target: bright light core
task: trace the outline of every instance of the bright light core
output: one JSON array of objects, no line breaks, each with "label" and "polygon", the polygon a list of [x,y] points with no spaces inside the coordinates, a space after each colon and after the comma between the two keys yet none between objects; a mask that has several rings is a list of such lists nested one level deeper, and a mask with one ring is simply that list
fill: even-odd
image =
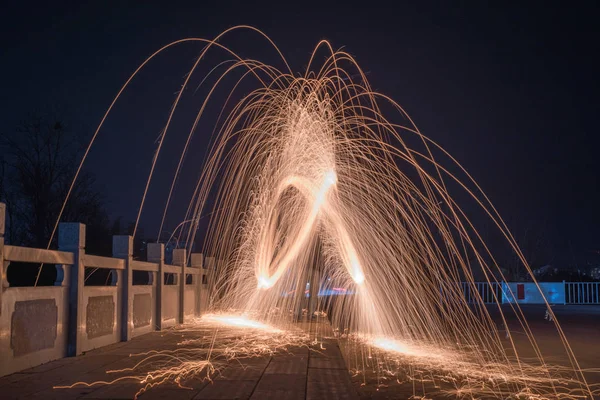
[{"label": "bright light core", "polygon": [[276,333],[282,332],[281,330],[266,324],[253,320],[249,319],[243,315],[227,314],[206,314],[202,316],[201,320],[205,322],[211,323],[215,323],[221,325],[237,327],[254,329]]}]

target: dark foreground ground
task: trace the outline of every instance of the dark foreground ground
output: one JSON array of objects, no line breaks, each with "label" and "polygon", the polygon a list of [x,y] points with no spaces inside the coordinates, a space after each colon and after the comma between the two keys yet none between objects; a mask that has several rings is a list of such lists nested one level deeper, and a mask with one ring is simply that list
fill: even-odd
[{"label": "dark foreground ground", "polygon": [[[600,392],[600,306],[576,306],[559,305],[551,307],[567,338],[588,383]],[[393,379],[382,379],[381,374],[376,371],[372,370],[353,376],[352,381],[361,399],[406,399],[411,397],[418,398],[423,395],[429,399],[446,399],[450,397],[440,394],[440,387],[436,387],[432,382],[399,382]],[[551,365],[571,366],[568,355],[553,323],[546,319],[546,306],[534,305],[524,305],[520,307],[527,320],[534,337],[546,362]],[[514,338],[515,344],[520,357],[534,361],[535,353],[523,329],[509,306],[503,304],[502,309]],[[488,310],[496,322],[499,330],[504,334],[505,330],[497,306],[490,306]],[[503,344],[506,349],[510,347],[510,341],[503,335]],[[446,384],[445,389],[456,388]],[[594,399],[600,399],[600,394],[596,394]],[[442,381],[442,390],[444,385]]]},{"label": "dark foreground ground", "polygon": [[[224,364],[210,381],[202,373],[177,384],[167,383],[140,394],[139,399],[231,399],[288,399],[293,400],[312,399],[401,399],[418,398],[439,399],[456,398],[441,395],[431,382],[399,382],[392,380],[382,380],[377,370],[348,373],[348,367],[357,364],[353,359],[345,360],[335,339],[326,339],[324,346],[289,348],[274,355],[234,361]],[[58,385],[69,385],[79,381],[86,382],[105,381],[133,374],[129,372],[107,374],[105,371],[133,367],[141,358],[129,356],[157,349],[174,351],[191,333],[175,330],[167,332],[158,332],[142,336],[125,343],[120,343],[92,351],[75,358],[65,358],[5,377],[0,378],[0,399],[132,399],[141,387],[139,381],[125,380],[108,385],[80,386],[69,389],[52,389]],[[556,306],[552,307],[566,334],[589,383],[600,384],[600,306]],[[545,308],[540,306],[524,306],[523,310],[547,363],[569,365],[567,355],[552,322],[545,319]],[[506,315],[520,355],[524,357],[534,356],[526,337],[512,313],[506,310]],[[333,336],[326,323],[313,323],[311,329],[317,324],[321,335],[327,337]],[[502,330],[498,311],[491,308],[490,312]],[[196,336],[204,333],[195,331]]]}]

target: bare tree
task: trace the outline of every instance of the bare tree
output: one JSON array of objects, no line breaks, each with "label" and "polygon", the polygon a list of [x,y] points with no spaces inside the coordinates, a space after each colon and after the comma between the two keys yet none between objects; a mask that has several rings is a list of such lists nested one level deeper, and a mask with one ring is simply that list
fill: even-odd
[{"label": "bare tree", "polygon": [[[7,133],[0,133],[0,145],[4,154],[2,188],[2,200],[6,201],[9,215],[8,238],[13,244],[45,248],[48,244],[51,233],[75,173],[81,153],[78,136],[59,118],[39,114],[30,117],[14,130]],[[70,199],[67,203],[61,220],[81,222],[108,233],[108,220],[100,195],[94,188],[94,177],[89,173],[84,173],[79,176]],[[88,247],[95,244],[88,242]]]},{"label": "bare tree", "polygon": [[[550,249],[548,238],[546,231],[548,227],[546,223],[537,223],[530,221],[514,235],[525,259],[532,270],[543,266],[553,262]],[[529,277],[525,267],[517,254],[513,252],[510,259],[506,265],[508,272],[509,279],[514,280],[527,280]]]}]

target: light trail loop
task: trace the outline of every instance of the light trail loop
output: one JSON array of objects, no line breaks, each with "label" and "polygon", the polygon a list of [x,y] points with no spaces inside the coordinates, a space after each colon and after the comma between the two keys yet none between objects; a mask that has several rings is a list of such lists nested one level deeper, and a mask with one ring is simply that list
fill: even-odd
[{"label": "light trail loop", "polygon": [[[269,235],[262,235],[263,240],[259,247],[256,271],[257,285],[258,289],[268,289],[274,286],[285,272],[307,242],[321,211],[325,213],[334,226],[341,247],[340,252],[349,274],[357,284],[362,284],[365,278],[356,251],[344,226],[341,219],[328,202],[328,194],[337,183],[337,174],[331,169],[324,173],[319,186],[314,185],[310,179],[298,176],[291,176],[285,179],[279,186],[276,197],[277,200],[288,187],[295,187],[307,200],[311,201],[310,213],[304,220],[298,233],[292,240],[291,247],[275,258],[272,263],[267,261],[273,259],[273,246],[264,242]],[[270,211],[271,216],[276,211],[274,205]],[[276,265],[275,271],[271,274],[271,265]],[[266,232],[271,231],[267,227]]]}]

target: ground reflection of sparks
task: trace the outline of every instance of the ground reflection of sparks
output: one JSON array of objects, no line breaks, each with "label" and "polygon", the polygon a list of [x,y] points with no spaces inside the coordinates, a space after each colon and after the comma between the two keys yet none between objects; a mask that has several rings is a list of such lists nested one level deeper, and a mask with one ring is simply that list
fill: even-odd
[{"label": "ground reflection of sparks", "polygon": [[[476,349],[467,349],[453,348],[441,349],[436,346],[407,342],[391,337],[355,335],[344,339],[347,346],[354,347],[354,351],[364,351],[365,347],[369,349],[369,357],[363,369],[353,369],[354,376],[364,375],[364,382],[373,380],[374,371],[377,371],[376,382],[378,388],[387,388],[394,383],[398,385],[419,383],[422,396],[416,396],[416,390],[414,398],[430,398],[436,396],[474,399],[503,397],[507,393],[512,393],[511,399],[547,400],[556,398],[549,387],[562,393],[558,398],[569,399],[583,399],[587,398],[578,387],[578,380],[572,370],[566,366],[536,364],[535,360],[513,359],[506,363],[498,363],[479,361]],[[591,385],[594,394],[599,392],[598,385]]]},{"label": "ground reflection of sparks", "polygon": [[214,324],[237,327],[244,328],[249,328],[266,331],[273,333],[282,333],[281,330],[266,324],[253,320],[247,318],[247,317],[239,315],[223,314],[207,314],[202,317],[200,321],[205,323]]},{"label": "ground reflection of sparks", "polygon": [[424,350],[405,344],[400,341],[389,338],[383,337],[376,337],[368,340],[367,344],[368,343],[377,348],[387,351],[400,354],[423,358],[440,358],[440,355],[435,352],[432,352],[432,349]]},{"label": "ground reflection of sparks", "polygon": [[239,314],[228,314],[216,313],[206,315],[180,327],[166,331],[165,335],[173,334],[183,338],[178,341],[176,350],[157,350],[131,355],[132,359],[139,360],[131,367],[105,371],[110,376],[117,376],[113,379],[90,382],[78,382],[68,385],[54,387],[58,389],[98,386],[127,382],[139,384],[140,388],[135,397],[154,387],[163,384],[174,384],[185,389],[194,380],[211,380],[213,376],[225,368],[229,362],[235,359],[240,363],[253,358],[272,355],[278,352],[285,353],[288,349],[310,345],[309,335],[300,329],[290,330],[280,329]]}]

